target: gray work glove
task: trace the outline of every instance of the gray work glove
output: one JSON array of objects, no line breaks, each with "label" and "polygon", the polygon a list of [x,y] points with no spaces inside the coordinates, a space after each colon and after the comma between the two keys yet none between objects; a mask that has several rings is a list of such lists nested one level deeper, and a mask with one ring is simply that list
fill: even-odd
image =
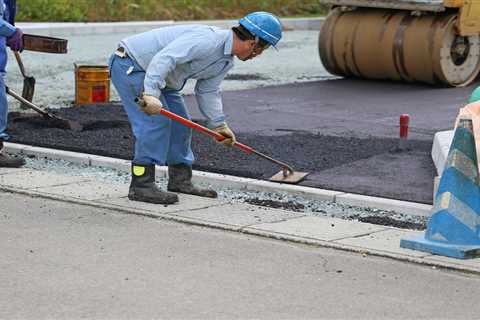
[{"label": "gray work glove", "polygon": [[156,115],[160,114],[161,109],[162,110],[163,106],[161,102],[157,97],[145,94],[144,95],[143,93],[141,98],[139,98],[137,102],[140,107],[141,110],[148,115]]},{"label": "gray work glove", "polygon": [[215,139],[215,141],[221,144],[232,147],[236,141],[236,139],[235,135],[231,130],[226,123],[223,123],[223,124],[213,129],[213,131],[214,131],[226,137],[226,139],[219,141]]}]

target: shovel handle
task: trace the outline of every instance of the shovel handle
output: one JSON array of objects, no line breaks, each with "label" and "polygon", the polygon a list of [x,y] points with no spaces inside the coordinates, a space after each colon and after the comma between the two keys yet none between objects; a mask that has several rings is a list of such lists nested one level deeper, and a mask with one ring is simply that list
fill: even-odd
[{"label": "shovel handle", "polygon": [[[214,131],[196,123],[180,116],[167,110],[163,108],[160,110],[160,114],[191,128],[204,133],[213,137],[218,141],[223,141],[226,137]],[[258,151],[248,146],[238,142],[234,142],[234,146],[248,154],[254,154],[265,159],[277,164],[282,167],[283,176],[286,177],[294,173],[293,168],[287,164],[281,161],[277,160]]]},{"label": "shovel handle", "polygon": [[[198,131],[209,135],[214,138],[218,141],[223,141],[226,137],[214,131],[196,123],[180,116],[163,108],[159,113],[169,118]],[[241,143],[235,142],[234,146],[249,154],[254,153],[254,149],[248,146]]]},{"label": "shovel handle", "polygon": [[26,74],[25,68],[19,52],[18,51],[14,51],[14,54],[16,59],[22,75],[25,79],[27,77]]},{"label": "shovel handle", "polygon": [[46,117],[52,118],[56,118],[55,117],[46,111],[37,106],[31,102],[27,100],[17,93],[9,88],[10,87],[6,86],[6,93],[8,94],[20,102],[26,105],[30,108],[37,112]]}]

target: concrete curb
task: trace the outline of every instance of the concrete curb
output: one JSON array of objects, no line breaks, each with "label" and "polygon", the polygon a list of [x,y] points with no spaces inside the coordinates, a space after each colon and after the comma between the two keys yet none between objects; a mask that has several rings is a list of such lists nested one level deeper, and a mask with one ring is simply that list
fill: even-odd
[{"label": "concrete curb", "polygon": [[424,260],[428,255],[424,257],[416,257],[378,250],[339,243],[331,241],[324,241],[291,235],[252,229],[251,228],[241,230],[241,232],[253,235],[270,238],[277,240],[287,241],[297,243],[313,246],[333,249],[351,252],[358,253],[364,256],[368,255],[392,259],[437,268],[441,268],[475,274],[480,274],[480,268],[468,266],[451,262],[443,261],[438,261]]},{"label": "concrete curb", "polygon": [[384,210],[393,210],[397,212],[406,213],[413,215],[429,217],[432,206],[430,205],[424,204],[384,198],[367,196],[363,195],[345,193],[336,197],[335,202],[342,204],[346,204],[350,205],[364,207],[366,203],[370,207],[379,209]]},{"label": "concrete curb", "polygon": [[[118,33],[136,33],[176,24],[203,24],[215,26],[222,28],[228,28],[233,26],[238,23],[238,20],[206,20],[184,21],[176,21],[171,20],[167,21],[146,21],[124,22],[98,23],[34,23],[18,22],[17,25],[27,33],[32,33],[50,36],[87,35],[93,34]],[[317,17],[315,18],[283,18],[282,22],[286,30],[314,30],[319,31],[325,17]]]},{"label": "concrete curb", "polygon": [[[282,192],[292,195],[301,196],[308,199],[333,202],[355,206],[375,208],[385,210],[392,210],[401,213],[420,216],[430,216],[431,206],[425,204],[347,193],[336,191],[319,189],[294,185],[282,184],[266,181],[231,176],[206,172],[194,171],[194,181],[209,184],[217,184],[224,188],[228,188],[246,191],[261,192],[268,192],[277,193]],[[11,143],[5,143],[6,151],[13,154],[23,154],[23,155],[56,160],[63,160],[83,165],[105,167],[127,172],[130,170],[130,161],[87,154],[58,150]],[[167,172],[165,167],[157,167],[157,177],[161,178],[166,177]]]},{"label": "concrete curb", "polygon": [[141,209],[127,208],[117,205],[103,203],[99,201],[89,201],[81,199],[42,193],[37,191],[0,186],[1,191],[21,194],[29,196],[77,204],[129,214],[131,214],[181,223],[197,226],[217,229],[227,231],[247,234],[249,235],[312,246],[346,251],[360,254],[365,257],[369,255],[379,257],[392,259],[400,261],[438,268],[457,271],[474,274],[480,274],[480,268],[470,265],[466,265],[447,260],[430,259],[431,255],[427,255],[420,257],[416,257],[408,255],[363,247],[341,243],[333,241],[320,240],[302,236],[281,233],[273,231],[260,230],[250,227],[236,227],[231,225],[194,218],[184,217],[175,214],[177,212],[163,213],[156,213]]}]

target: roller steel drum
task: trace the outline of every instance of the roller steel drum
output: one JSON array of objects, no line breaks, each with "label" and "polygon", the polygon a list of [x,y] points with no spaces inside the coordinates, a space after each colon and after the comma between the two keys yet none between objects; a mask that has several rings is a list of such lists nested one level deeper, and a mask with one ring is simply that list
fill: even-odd
[{"label": "roller steel drum", "polygon": [[319,38],[319,52],[322,63],[330,73],[348,77],[358,77],[370,79],[386,79],[409,82],[422,82],[432,84],[442,84],[452,86],[463,86],[468,84],[476,78],[480,69],[480,48],[478,35],[466,37],[459,36],[455,30],[456,15],[428,13],[421,16],[414,16],[408,11],[361,8],[351,11],[343,11],[336,7],[331,11],[322,27]]}]

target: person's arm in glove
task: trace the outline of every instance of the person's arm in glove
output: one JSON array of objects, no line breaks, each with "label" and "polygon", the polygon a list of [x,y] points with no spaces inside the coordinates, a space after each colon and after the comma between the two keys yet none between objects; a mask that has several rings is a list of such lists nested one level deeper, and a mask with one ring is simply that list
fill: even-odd
[{"label": "person's arm in glove", "polygon": [[161,102],[157,97],[145,94],[143,94],[141,98],[139,98],[137,102],[143,112],[149,115],[156,115],[160,114],[161,109],[162,110],[163,106]]},{"label": "person's arm in glove", "polygon": [[24,47],[23,42],[23,33],[21,29],[20,28],[16,28],[15,32],[10,36],[7,39],[7,46],[11,48],[11,50],[15,51],[22,52]]},{"label": "person's arm in glove", "polygon": [[226,123],[223,123],[223,124],[213,129],[213,131],[214,131],[226,137],[227,138],[221,141],[215,140],[219,143],[230,147],[234,145],[236,141],[236,139],[235,135],[231,130]]}]

